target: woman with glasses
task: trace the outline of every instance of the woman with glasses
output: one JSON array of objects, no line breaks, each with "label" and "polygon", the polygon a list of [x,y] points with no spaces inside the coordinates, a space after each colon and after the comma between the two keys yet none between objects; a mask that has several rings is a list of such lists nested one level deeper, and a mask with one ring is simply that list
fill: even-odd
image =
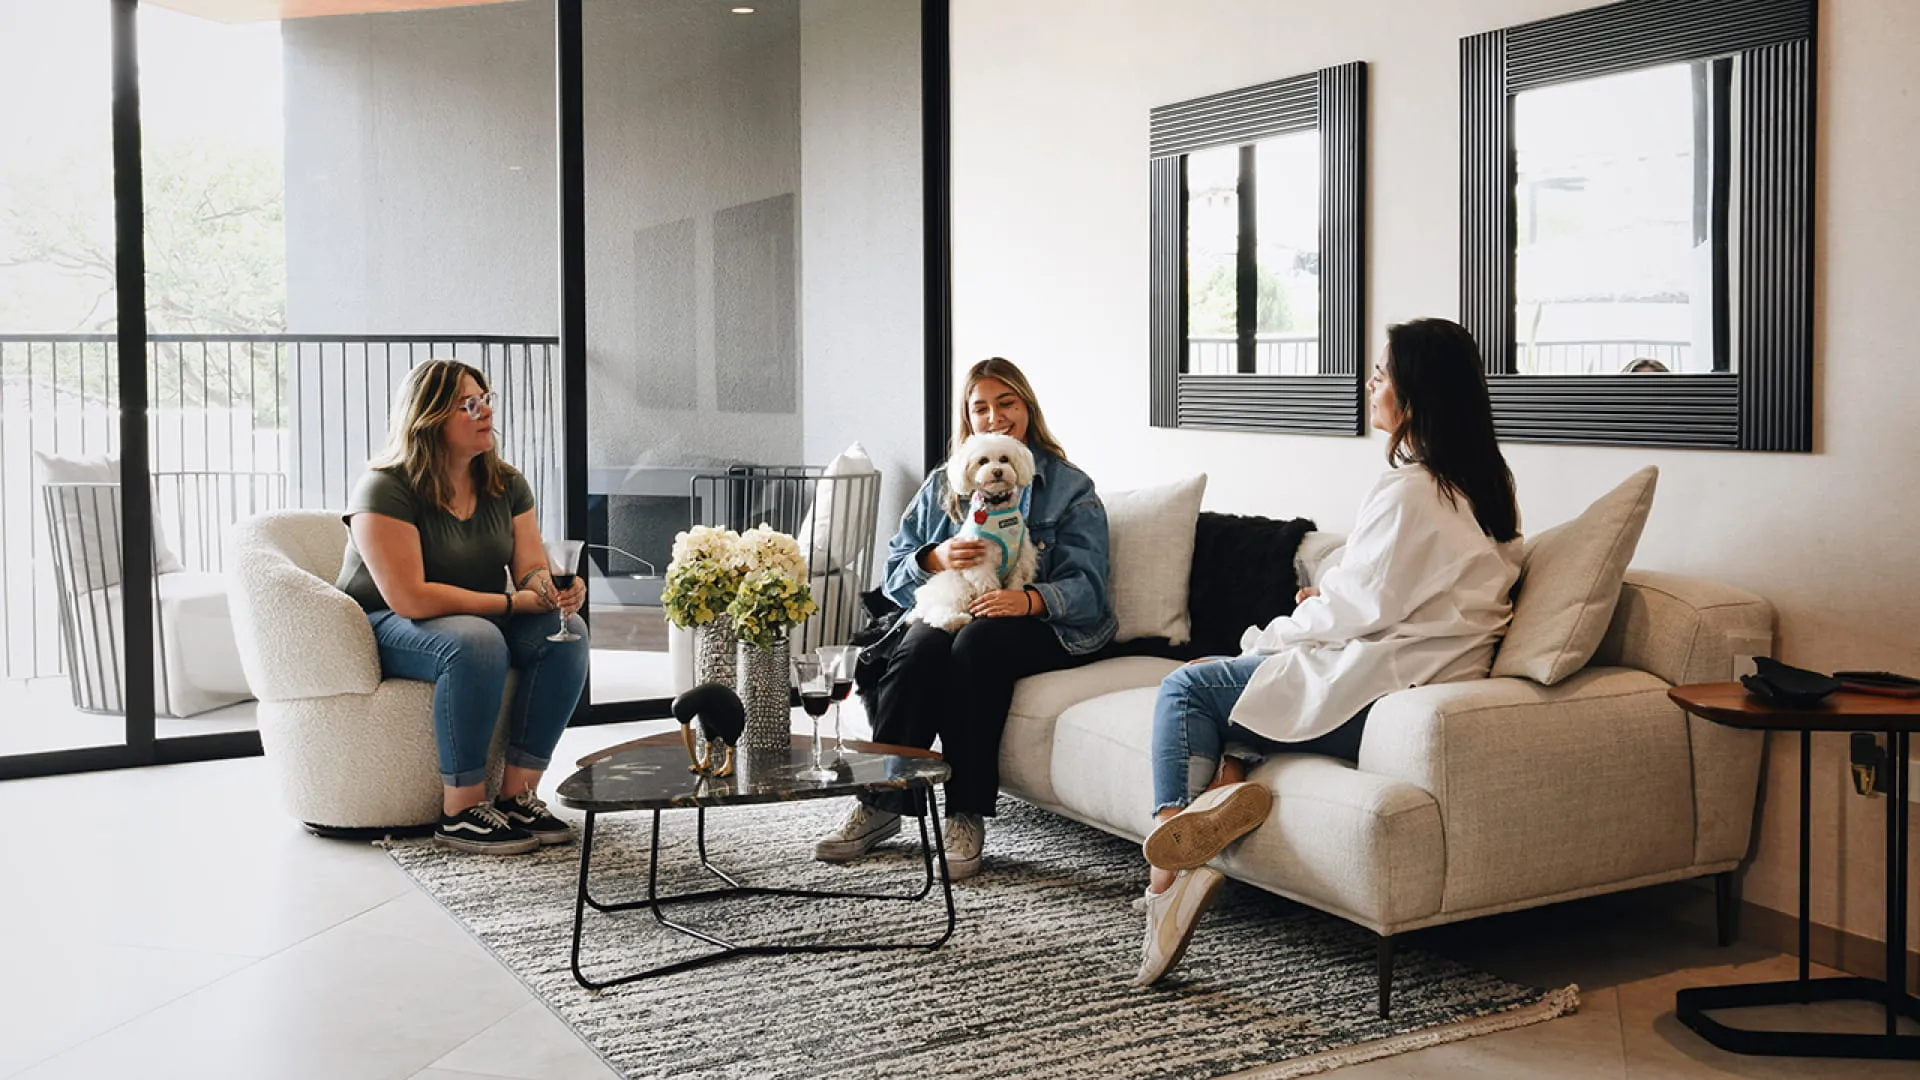
[{"label": "woman with glasses", "polygon": [[[402,380],[386,445],[354,489],[345,518],[352,534],[338,585],[368,612],[384,676],[434,682],[433,721],[444,792],[436,843],[466,851],[514,855],[572,839],[572,828],[549,812],[535,790],[583,690],[589,659],[584,623],[576,616],[585,599],[585,577],[559,591],[549,572],[530,485],[497,454],[492,393],[482,372],[459,361],[439,359],[417,366]],[[508,722],[505,775],[499,792],[488,799],[488,756],[510,668],[520,672]],[[580,640],[552,641],[556,611]]]}]

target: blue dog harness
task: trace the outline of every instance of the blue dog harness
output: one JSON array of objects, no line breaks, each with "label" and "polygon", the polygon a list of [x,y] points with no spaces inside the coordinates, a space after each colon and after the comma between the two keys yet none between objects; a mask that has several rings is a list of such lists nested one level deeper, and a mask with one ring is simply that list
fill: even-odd
[{"label": "blue dog harness", "polygon": [[957,534],[960,538],[985,540],[995,546],[998,552],[997,575],[1003,582],[1013,566],[1021,544],[1025,541],[1027,529],[1025,510],[1031,488],[1023,489],[1019,505],[1005,504],[997,507],[989,505],[978,491],[971,497],[968,514]]}]

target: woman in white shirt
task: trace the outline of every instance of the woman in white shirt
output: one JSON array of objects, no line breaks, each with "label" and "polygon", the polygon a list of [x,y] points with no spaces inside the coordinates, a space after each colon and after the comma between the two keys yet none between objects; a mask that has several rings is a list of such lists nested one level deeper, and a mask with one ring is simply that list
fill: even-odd
[{"label": "woman in white shirt", "polygon": [[1368,493],[1337,565],[1321,573],[1319,586],[1301,590],[1294,613],[1245,631],[1240,657],[1196,661],[1163,679],[1156,707],[1152,747],[1156,826],[1144,845],[1152,875],[1141,905],[1148,915],[1144,957],[1135,985],[1151,984],[1177,963],[1223,876],[1204,864],[1268,818],[1272,794],[1244,779],[1246,765],[1227,745],[1322,753],[1357,761],[1364,714],[1375,700],[1396,688],[1484,677],[1511,616],[1509,594],[1520,570],[1518,516],[1512,477],[1497,444],[1479,350],[1467,330],[1445,319],[1421,319],[1389,327],[1388,342],[1368,382],[1370,423],[1388,435],[1388,470]]}]

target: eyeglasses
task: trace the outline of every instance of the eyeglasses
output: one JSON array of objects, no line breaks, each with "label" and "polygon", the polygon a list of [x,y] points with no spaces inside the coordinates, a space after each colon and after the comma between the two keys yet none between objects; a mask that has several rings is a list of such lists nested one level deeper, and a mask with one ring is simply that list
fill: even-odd
[{"label": "eyeglasses", "polygon": [[479,419],[483,408],[490,410],[494,407],[498,399],[498,393],[490,391],[482,394],[468,396],[460,402],[458,407],[464,411],[471,419]]}]

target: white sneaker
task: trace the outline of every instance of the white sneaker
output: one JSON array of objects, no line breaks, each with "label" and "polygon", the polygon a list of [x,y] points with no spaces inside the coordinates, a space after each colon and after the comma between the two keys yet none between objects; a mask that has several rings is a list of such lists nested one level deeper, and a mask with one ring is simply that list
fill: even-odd
[{"label": "white sneaker", "polygon": [[881,842],[900,832],[900,815],[868,806],[864,803],[856,802],[854,808],[838,829],[816,843],[814,856],[817,860],[829,862],[845,862],[860,858]]},{"label": "white sneaker", "polygon": [[1183,956],[1199,920],[1209,906],[1224,876],[1213,868],[1203,867],[1180,872],[1173,883],[1161,893],[1148,893],[1135,902],[1135,907],[1146,912],[1146,927],[1141,967],[1132,982],[1134,987],[1145,987],[1157,981],[1176,965]]},{"label": "white sneaker", "polygon": [[978,872],[984,841],[984,816],[977,814],[961,813],[947,817],[944,838],[948,879],[954,881],[970,878]]},{"label": "white sneaker", "polygon": [[1265,823],[1273,803],[1272,792],[1257,783],[1240,782],[1211,789],[1200,795],[1183,811],[1158,823],[1144,841],[1143,850],[1149,863],[1162,869],[1185,870],[1203,865],[1215,857],[1230,844]]}]

